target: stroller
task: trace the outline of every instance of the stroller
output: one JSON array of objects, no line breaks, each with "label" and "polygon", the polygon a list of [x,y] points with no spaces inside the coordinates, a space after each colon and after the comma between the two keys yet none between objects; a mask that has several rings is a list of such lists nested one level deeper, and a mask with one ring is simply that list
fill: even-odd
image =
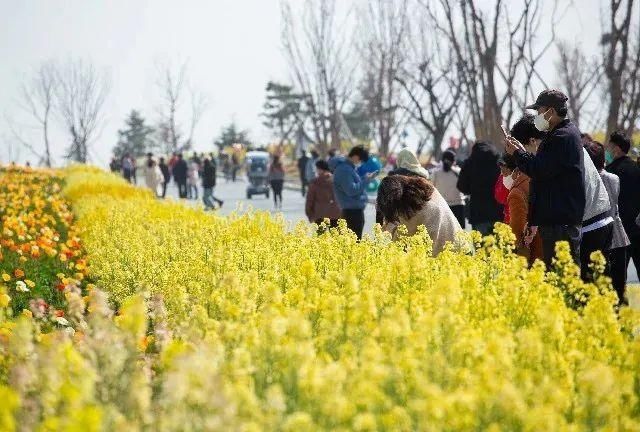
[{"label": "stroller", "polygon": [[246,154],[246,170],[249,183],[246,190],[246,195],[247,199],[251,199],[253,195],[260,195],[264,194],[268,199],[270,192],[268,182],[268,166],[270,157],[269,153],[262,151],[251,151]]}]

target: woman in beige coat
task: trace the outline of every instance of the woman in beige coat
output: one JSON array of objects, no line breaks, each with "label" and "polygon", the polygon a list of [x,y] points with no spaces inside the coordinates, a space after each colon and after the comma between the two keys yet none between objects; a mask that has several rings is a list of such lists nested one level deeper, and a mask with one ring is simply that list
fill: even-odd
[{"label": "woman in beige coat", "polygon": [[423,177],[415,176],[391,175],[382,180],[378,192],[377,207],[384,217],[384,229],[392,234],[393,240],[397,239],[397,228],[401,225],[406,226],[409,235],[415,235],[419,226],[424,225],[433,243],[433,256],[439,255],[447,242],[455,242],[457,233],[463,231],[455,216],[444,199],[431,183]]}]

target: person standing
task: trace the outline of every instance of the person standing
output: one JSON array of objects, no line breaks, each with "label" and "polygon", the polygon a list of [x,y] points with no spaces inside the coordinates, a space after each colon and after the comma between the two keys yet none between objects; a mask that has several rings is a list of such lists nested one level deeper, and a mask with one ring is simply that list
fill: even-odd
[{"label": "person standing", "polygon": [[198,200],[198,196],[199,166],[197,162],[197,158],[194,156],[188,165],[187,176],[188,195],[188,199]]},{"label": "person standing", "polygon": [[627,252],[626,263],[627,267],[632,258],[637,271],[640,272],[640,227],[634,222],[640,213],[640,166],[636,163],[628,156],[631,146],[631,141],[627,136],[620,132],[613,132],[609,138],[609,142],[605,150],[605,157],[608,164],[606,167],[607,171],[618,176],[620,185],[620,189],[618,201],[619,213],[623,225],[630,242]]},{"label": "person standing", "polygon": [[491,234],[495,223],[503,219],[502,208],[496,201],[494,197],[494,188],[499,175],[498,154],[490,143],[478,140],[473,147],[470,156],[463,165],[458,178],[457,185],[458,190],[465,194],[470,196],[469,211],[469,220],[473,229],[479,232],[484,236]]},{"label": "person standing", "polygon": [[122,168],[123,176],[128,183],[133,183],[134,170],[134,166],[132,157],[131,157],[130,153],[126,153],[123,158],[121,164]]},{"label": "person standing", "polygon": [[166,197],[166,192],[167,186],[170,181],[171,177],[170,169],[169,167],[165,162],[164,156],[159,159],[159,167],[161,172],[163,176],[162,187],[161,197],[164,198]]},{"label": "person standing", "polygon": [[519,170],[529,176],[534,190],[531,201],[530,225],[537,226],[542,239],[545,265],[550,269],[555,252],[555,246],[557,241],[568,241],[575,264],[580,265],[580,251],[582,220],[585,212],[586,198],[584,180],[584,156],[579,129],[566,117],[568,111],[567,102],[568,98],[559,90],[544,90],[538,97],[535,103],[525,108],[538,111],[534,121],[536,129],[542,132],[547,132],[535,154],[530,152],[513,135],[505,138],[505,148],[508,154],[514,154]]},{"label": "person standing", "polygon": [[204,158],[203,167],[202,183],[203,189],[203,200],[206,210],[214,209],[216,202],[220,208],[224,202],[214,196],[214,191],[216,184],[216,175],[217,175],[215,162],[208,158]]},{"label": "person standing", "polygon": [[592,141],[589,137],[582,137],[584,159],[585,209],[581,230],[582,236],[580,252],[581,266],[581,276],[584,281],[591,281],[592,277],[589,267],[591,260],[591,254],[596,251],[600,251],[607,255],[610,248],[614,228],[609,195],[602,179],[587,149]]},{"label": "person standing", "polygon": [[584,144],[585,148],[598,172],[601,177],[607,192],[610,202],[613,231],[609,252],[607,255],[608,264],[607,273],[612,279],[612,284],[619,298],[619,304],[626,304],[625,293],[625,289],[627,278],[627,248],[630,243],[619,214],[618,201],[620,186],[619,178],[615,175],[604,170],[605,160],[605,152],[604,147],[600,142],[591,141]]},{"label": "person standing", "polygon": [[432,178],[433,184],[443,197],[451,209],[463,230],[465,227],[464,204],[464,197],[457,187],[457,183],[460,172],[460,168],[455,165],[456,152],[450,149],[444,152],[442,156],[442,166],[433,171]]},{"label": "person standing", "polygon": [[364,211],[368,201],[368,197],[366,193],[366,186],[368,182],[375,177],[375,173],[371,173],[362,178],[357,174],[356,166],[361,163],[366,154],[364,150],[361,146],[355,146],[349,153],[348,158],[340,156],[333,157],[329,162],[330,169],[333,173],[333,179],[334,193],[341,211],[342,218],[346,220],[347,226],[350,230],[354,232],[359,240],[361,240],[365,222]]},{"label": "person standing", "polygon": [[308,183],[306,176],[306,168],[308,163],[310,159],[304,151],[301,156],[297,162],[298,168],[301,184],[301,191],[303,198],[306,194],[306,190]]},{"label": "person standing", "polygon": [[406,226],[408,235],[416,235],[419,226],[424,225],[433,243],[433,255],[436,256],[444,249],[446,242],[456,242],[456,234],[462,231],[459,223],[444,199],[435,187],[424,177],[418,176],[390,175],[382,180],[378,191],[377,208],[383,214],[384,220],[383,230],[391,233],[394,240],[398,240],[397,229],[400,225]]},{"label": "person standing", "polygon": [[110,171],[113,173],[120,171],[118,162],[117,161],[115,157],[112,157],[109,165]]},{"label": "person standing", "polygon": [[505,188],[508,192],[505,200],[505,204],[509,210],[509,219],[508,224],[516,238],[515,246],[516,248],[516,253],[527,258],[529,264],[533,264],[537,258],[543,260],[543,255],[542,240],[537,233],[530,242],[526,242],[525,235],[526,227],[528,226],[529,212],[529,194],[530,178],[520,171],[517,166],[515,159],[512,155],[505,154],[501,159],[502,165],[502,181]]},{"label": "person standing", "polygon": [[319,153],[314,150],[311,151],[311,156],[307,162],[305,169],[305,176],[308,186],[317,176],[316,162],[319,160]]},{"label": "person standing", "polygon": [[310,183],[308,189],[306,198],[305,211],[307,217],[310,222],[320,225],[325,219],[328,219],[330,227],[337,227],[338,220],[341,216],[341,212],[334,194],[333,183],[333,176],[330,171],[328,162],[322,160],[317,160],[315,164],[317,175]]},{"label": "person standing", "polygon": [[177,154],[177,160],[173,168],[172,172],[174,180],[178,187],[179,194],[179,198],[183,199],[187,198],[187,177],[188,167],[187,163],[184,159],[182,153]]},{"label": "person standing", "polygon": [[149,156],[144,166],[143,171],[144,178],[146,186],[151,189],[155,197],[159,196],[158,195],[158,187],[162,182],[163,178],[162,173],[155,160],[154,160]]},{"label": "person standing", "polygon": [[273,159],[268,171],[268,180],[271,186],[273,192],[274,200],[274,208],[277,209],[279,208],[282,209],[282,194],[285,176],[284,168],[280,159],[280,156],[274,154]]}]

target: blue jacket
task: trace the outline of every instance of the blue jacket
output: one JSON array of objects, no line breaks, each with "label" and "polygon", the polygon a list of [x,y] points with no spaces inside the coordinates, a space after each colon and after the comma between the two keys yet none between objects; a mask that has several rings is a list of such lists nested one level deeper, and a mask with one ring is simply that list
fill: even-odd
[{"label": "blue jacket", "polygon": [[382,166],[378,159],[374,156],[370,156],[368,160],[358,167],[356,170],[359,176],[363,178],[369,173],[378,172],[381,170]]},{"label": "blue jacket", "polygon": [[338,156],[333,158],[329,162],[329,166],[333,174],[333,186],[335,195],[341,210],[364,209],[368,201],[366,190],[367,181],[359,176],[353,163],[344,157]]}]

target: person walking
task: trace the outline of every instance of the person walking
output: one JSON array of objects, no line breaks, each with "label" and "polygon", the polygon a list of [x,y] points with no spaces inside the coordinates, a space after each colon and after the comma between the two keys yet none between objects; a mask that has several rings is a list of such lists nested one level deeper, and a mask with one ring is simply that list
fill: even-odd
[{"label": "person walking", "polygon": [[336,156],[329,160],[329,164],[330,168],[333,173],[333,181],[334,193],[341,211],[341,216],[346,222],[349,229],[354,232],[359,240],[361,240],[365,222],[364,211],[368,201],[368,197],[366,193],[366,185],[375,177],[375,173],[371,173],[362,178],[357,174],[356,166],[360,164],[366,155],[364,149],[360,146],[356,146],[349,151],[348,158],[340,156]]},{"label": "person walking", "polygon": [[470,157],[464,163],[458,176],[457,187],[463,194],[470,196],[469,209],[469,220],[473,229],[479,232],[484,236],[491,234],[495,223],[503,219],[503,209],[496,201],[494,195],[494,188],[499,175],[498,155],[494,147],[489,142],[479,141],[473,145]]},{"label": "person walking", "polygon": [[566,117],[568,111],[567,102],[568,98],[559,90],[544,90],[538,97],[535,103],[525,108],[536,110],[538,114],[534,120],[536,128],[542,132],[547,132],[535,154],[527,151],[521,142],[513,136],[506,136],[505,141],[505,151],[514,155],[519,170],[530,177],[534,192],[531,198],[530,225],[538,227],[542,240],[545,265],[550,269],[555,252],[555,246],[557,241],[567,241],[570,246],[571,254],[576,264],[580,265],[580,250],[582,222],[585,210],[586,200],[584,180],[584,156],[579,129]]},{"label": "person walking", "polygon": [[301,157],[298,159],[297,163],[301,184],[301,191],[303,198],[306,194],[306,190],[308,182],[306,175],[306,168],[308,163],[310,159],[303,150]]},{"label": "person walking", "polygon": [[215,162],[208,158],[204,158],[202,173],[203,199],[206,210],[214,209],[216,202],[220,208],[223,206],[223,201],[214,196],[214,191],[216,184],[216,178],[217,172]]},{"label": "person walking", "polygon": [[460,168],[455,165],[456,154],[454,150],[450,149],[444,152],[442,156],[442,163],[441,167],[434,170],[432,176],[433,185],[438,190],[449,206],[462,228],[465,229],[464,200],[464,195],[457,189],[457,184],[460,173]]},{"label": "person walking", "polygon": [[126,153],[122,159],[122,164],[121,162],[123,176],[128,183],[133,183],[134,171],[134,165],[133,160],[130,153]]},{"label": "person walking", "polygon": [[171,177],[170,169],[169,167],[165,162],[164,156],[159,159],[159,167],[161,172],[163,176],[161,197],[164,198],[166,197],[166,192],[167,186],[170,181]]},{"label": "person walking", "polygon": [[640,272],[640,227],[634,222],[640,213],[640,166],[628,156],[631,146],[631,140],[621,132],[613,132],[609,138],[605,151],[605,156],[607,164],[606,171],[619,176],[620,190],[618,200],[620,218],[630,242],[627,252],[626,263],[626,268],[632,258],[637,271]]},{"label": "person walking", "polygon": [[341,216],[341,212],[334,194],[333,183],[333,176],[330,171],[328,162],[322,160],[316,160],[315,165],[317,176],[310,182],[307,193],[305,207],[305,212],[307,217],[310,222],[320,225],[325,219],[329,219],[329,227],[337,227],[338,220]]},{"label": "person walking", "polygon": [[285,176],[284,168],[279,155],[274,155],[270,166],[268,170],[268,180],[271,186],[273,192],[274,202],[274,208],[277,209],[279,208],[282,209],[282,194]]},{"label": "person walking", "polygon": [[149,156],[143,168],[143,173],[146,186],[151,189],[155,197],[158,197],[158,186],[162,183],[163,179],[162,173],[155,160],[154,160]]},{"label": "person walking", "polygon": [[177,160],[173,168],[172,174],[175,181],[178,187],[179,194],[179,198],[183,199],[187,199],[187,177],[188,167],[187,163],[184,159],[182,153],[177,154]]},{"label": "person walking", "polygon": [[613,229],[611,242],[607,257],[608,264],[607,269],[607,274],[611,277],[613,286],[619,298],[619,304],[626,304],[625,289],[627,278],[627,249],[630,243],[619,214],[618,200],[620,188],[619,178],[614,174],[608,172],[604,169],[605,161],[605,152],[604,147],[600,142],[591,141],[584,144],[589,156],[602,179],[610,201],[610,214],[613,220]]},{"label": "person walking", "polygon": [[391,233],[394,240],[398,239],[398,227],[404,224],[409,235],[416,235],[419,226],[424,225],[433,243],[433,256],[437,256],[444,248],[447,242],[455,243],[456,239],[456,234],[462,231],[460,224],[443,197],[433,185],[425,178],[418,176],[391,175],[382,180],[378,191],[377,208],[383,214],[384,220],[383,230]]}]

